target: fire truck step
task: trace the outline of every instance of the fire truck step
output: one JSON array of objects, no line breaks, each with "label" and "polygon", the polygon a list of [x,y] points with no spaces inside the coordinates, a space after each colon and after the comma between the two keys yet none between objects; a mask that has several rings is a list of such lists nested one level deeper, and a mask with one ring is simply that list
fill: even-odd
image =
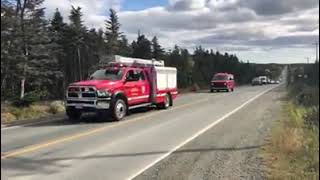
[{"label": "fire truck step", "polygon": [[152,103],[143,103],[145,104],[140,104],[131,106],[130,105],[129,110],[137,108],[144,107],[152,105]]}]

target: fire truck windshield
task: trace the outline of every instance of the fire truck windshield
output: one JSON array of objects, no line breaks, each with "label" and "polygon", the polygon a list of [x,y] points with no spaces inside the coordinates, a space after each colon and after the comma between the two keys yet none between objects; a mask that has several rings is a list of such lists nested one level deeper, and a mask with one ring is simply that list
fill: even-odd
[{"label": "fire truck windshield", "polygon": [[215,75],[213,78],[213,80],[228,80],[228,76],[226,75]]},{"label": "fire truck windshield", "polygon": [[102,70],[98,70],[95,72],[90,76],[90,80],[119,80],[121,79],[123,75],[123,71],[120,69],[106,69]]}]

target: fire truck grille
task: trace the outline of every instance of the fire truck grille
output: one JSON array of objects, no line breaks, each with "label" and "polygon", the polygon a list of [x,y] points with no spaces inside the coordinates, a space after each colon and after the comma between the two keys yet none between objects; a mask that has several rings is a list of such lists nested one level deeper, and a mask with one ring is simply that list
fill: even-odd
[{"label": "fire truck grille", "polygon": [[223,83],[214,83],[213,86],[214,87],[220,88],[225,87],[227,86]]},{"label": "fire truck grille", "polygon": [[77,87],[69,87],[68,90],[68,94],[67,92],[68,97],[73,98],[93,98],[97,97],[95,88],[93,87],[88,87],[84,86],[80,87],[81,86]]},{"label": "fire truck grille", "polygon": [[78,98],[78,94],[76,93],[70,93],[69,91],[68,96],[69,97],[74,97]]},{"label": "fire truck grille", "polygon": [[67,103],[70,104],[94,104],[94,101],[80,101],[72,100],[68,100]]},{"label": "fire truck grille", "polygon": [[82,97],[96,97],[96,94],[94,93],[82,93]]}]

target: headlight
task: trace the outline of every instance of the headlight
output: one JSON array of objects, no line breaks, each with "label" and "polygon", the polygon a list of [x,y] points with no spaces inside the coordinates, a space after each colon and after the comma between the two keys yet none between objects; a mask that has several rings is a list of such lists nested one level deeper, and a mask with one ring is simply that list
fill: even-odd
[{"label": "headlight", "polygon": [[224,85],[227,85],[227,83],[224,83]]},{"label": "headlight", "polygon": [[108,92],[104,90],[97,90],[97,96],[100,97],[109,97],[110,96],[109,92]]}]

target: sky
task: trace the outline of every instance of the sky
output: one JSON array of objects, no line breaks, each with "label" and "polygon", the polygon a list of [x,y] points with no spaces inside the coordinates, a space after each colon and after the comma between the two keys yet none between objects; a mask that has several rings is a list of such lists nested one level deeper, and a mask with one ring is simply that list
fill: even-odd
[{"label": "sky", "polygon": [[319,41],[319,0],[45,0],[43,5],[46,9],[46,16],[50,19],[56,8],[61,12],[67,22],[68,16],[72,5],[82,7],[84,23],[89,27],[100,28],[104,28],[104,22],[107,18],[109,8],[113,8],[117,10],[121,26],[121,30],[127,37],[131,41],[137,38],[138,31],[145,35],[150,39],[154,36],[158,36],[160,44],[167,50],[172,49],[175,44],[192,52],[196,47],[200,45],[205,48],[212,49],[222,53],[226,52],[237,55],[241,60],[257,63],[295,63],[306,62],[308,57],[312,63],[316,58],[316,47],[315,43]]}]

